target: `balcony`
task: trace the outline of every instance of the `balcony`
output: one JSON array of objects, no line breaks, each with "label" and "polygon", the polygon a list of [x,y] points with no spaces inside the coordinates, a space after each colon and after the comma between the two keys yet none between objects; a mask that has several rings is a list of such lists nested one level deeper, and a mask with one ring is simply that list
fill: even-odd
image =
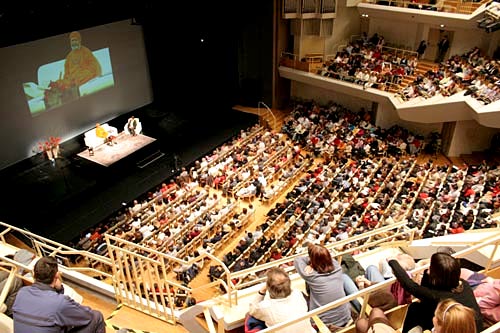
[{"label": "balcony", "polygon": [[312,86],[345,94],[359,98],[380,103],[386,108],[390,108],[397,112],[400,119],[418,123],[438,123],[470,120],[474,120],[483,126],[495,128],[500,128],[500,100],[485,106],[471,96],[464,96],[464,92],[448,97],[444,97],[440,95],[427,99],[414,99],[406,102],[396,97],[394,93],[371,88],[364,89],[360,85],[319,75],[308,71],[297,66],[295,68],[287,67],[284,61],[279,68],[279,72],[281,77]]}]

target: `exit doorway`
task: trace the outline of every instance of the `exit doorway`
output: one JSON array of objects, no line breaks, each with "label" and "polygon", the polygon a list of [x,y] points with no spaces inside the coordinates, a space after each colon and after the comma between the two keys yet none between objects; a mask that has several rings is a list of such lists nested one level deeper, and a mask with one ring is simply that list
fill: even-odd
[{"label": "exit doorway", "polygon": [[424,55],[424,59],[430,61],[435,62],[438,54],[438,45],[441,40],[444,36],[447,36],[450,46],[443,59],[448,59],[451,46],[453,42],[453,36],[454,32],[441,29],[430,28],[428,35],[428,43],[426,51]]}]

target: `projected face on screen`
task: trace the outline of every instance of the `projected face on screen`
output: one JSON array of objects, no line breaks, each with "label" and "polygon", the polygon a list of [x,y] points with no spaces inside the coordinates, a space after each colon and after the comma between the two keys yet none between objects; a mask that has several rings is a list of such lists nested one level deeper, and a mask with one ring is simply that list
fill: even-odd
[{"label": "projected face on screen", "polygon": [[114,81],[110,57],[108,48],[103,48],[98,50],[92,51],[83,45],[81,33],[75,31],[69,34],[69,44],[70,50],[65,59],[42,65],[38,68],[37,75],[37,79],[38,83],[31,82],[23,83],[24,90],[28,103],[31,114],[36,115],[44,111],[57,107],[86,95],[89,95],[107,88],[114,86]]}]

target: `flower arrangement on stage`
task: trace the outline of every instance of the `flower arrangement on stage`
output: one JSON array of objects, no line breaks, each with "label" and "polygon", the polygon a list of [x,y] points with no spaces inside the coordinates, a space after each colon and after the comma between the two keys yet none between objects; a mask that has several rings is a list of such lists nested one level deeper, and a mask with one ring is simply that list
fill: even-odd
[{"label": "flower arrangement on stage", "polygon": [[46,154],[49,159],[49,160],[54,161],[54,159],[58,157],[59,151],[59,145],[61,141],[61,138],[59,137],[50,136],[47,140],[39,141],[38,144],[38,148],[39,152],[42,152]]},{"label": "flower arrangement on stage", "polygon": [[61,141],[61,138],[59,137],[55,137],[51,136],[50,138],[49,136],[49,143],[51,144],[52,148],[57,147],[58,147]]}]

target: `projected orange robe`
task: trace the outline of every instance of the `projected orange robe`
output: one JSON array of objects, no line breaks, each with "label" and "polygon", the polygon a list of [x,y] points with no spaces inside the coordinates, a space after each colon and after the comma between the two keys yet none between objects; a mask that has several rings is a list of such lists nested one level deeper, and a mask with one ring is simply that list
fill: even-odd
[{"label": "projected orange robe", "polygon": [[79,86],[96,77],[101,75],[101,67],[97,59],[89,49],[82,45],[79,49],[73,50],[66,56],[65,67],[64,82],[71,85],[75,85]]}]

